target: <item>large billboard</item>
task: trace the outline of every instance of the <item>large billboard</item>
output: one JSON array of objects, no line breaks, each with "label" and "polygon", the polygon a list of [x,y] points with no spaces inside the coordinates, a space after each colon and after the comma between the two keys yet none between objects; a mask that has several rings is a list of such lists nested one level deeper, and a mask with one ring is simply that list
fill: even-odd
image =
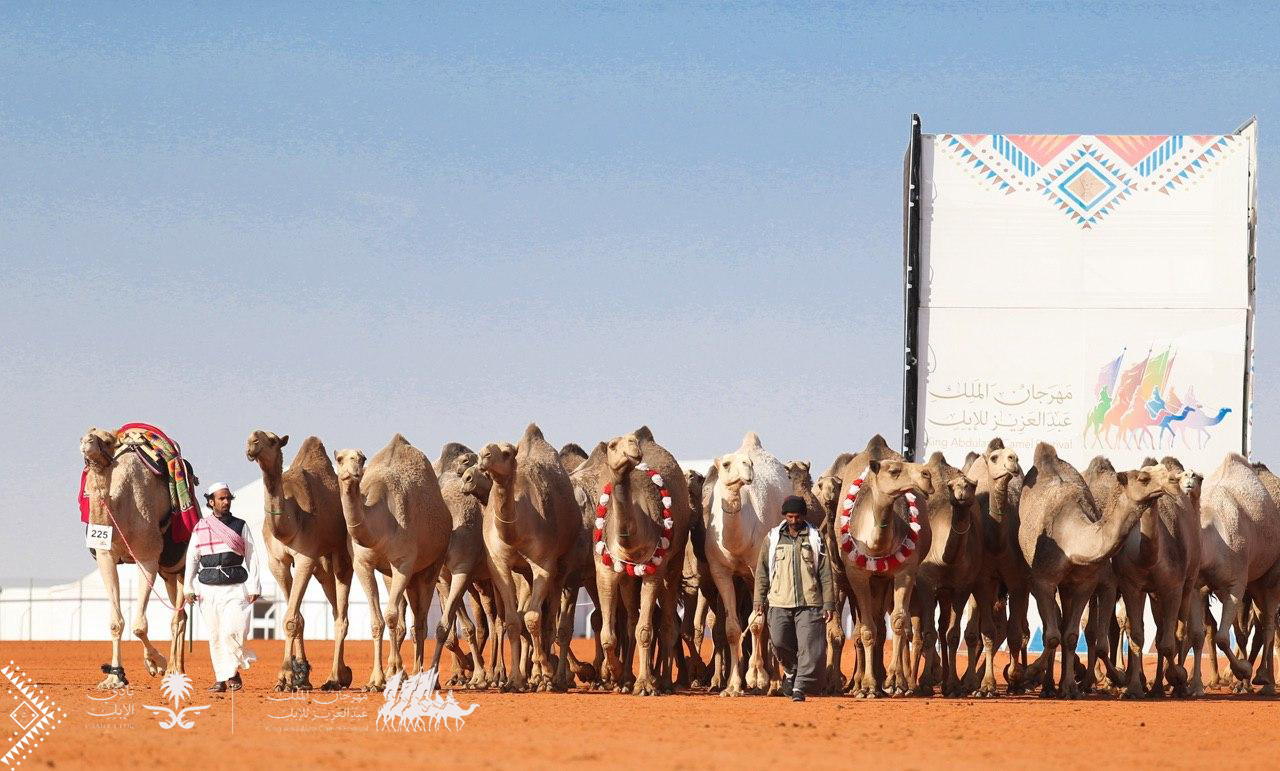
[{"label": "large billboard", "polygon": [[1053,442],[1061,456],[1082,467],[1094,454],[1108,455],[1119,468],[1135,466],[1144,456],[1178,455],[1190,467],[1212,470],[1226,452],[1248,452],[1252,336],[1255,125],[1252,121],[1234,133],[1205,135],[1092,135],[922,134],[915,123],[906,171],[907,365],[904,447],[918,458],[941,449],[953,464],[997,435],[1028,457],[1037,440]]}]

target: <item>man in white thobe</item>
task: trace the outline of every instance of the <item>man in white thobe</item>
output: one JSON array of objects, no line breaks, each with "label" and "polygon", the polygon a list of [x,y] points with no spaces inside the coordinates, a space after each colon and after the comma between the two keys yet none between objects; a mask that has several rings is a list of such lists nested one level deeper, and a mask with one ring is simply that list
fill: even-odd
[{"label": "man in white thobe", "polygon": [[189,588],[185,598],[189,606],[199,600],[203,622],[208,630],[210,652],[216,681],[208,690],[215,692],[241,689],[243,685],[238,669],[242,667],[247,669],[256,656],[242,647],[248,635],[253,606],[260,594],[259,575],[250,531],[243,520],[231,515],[230,508],[233,497],[227,485],[218,483],[209,486],[205,497],[211,511],[194,528],[186,555],[185,585]]}]

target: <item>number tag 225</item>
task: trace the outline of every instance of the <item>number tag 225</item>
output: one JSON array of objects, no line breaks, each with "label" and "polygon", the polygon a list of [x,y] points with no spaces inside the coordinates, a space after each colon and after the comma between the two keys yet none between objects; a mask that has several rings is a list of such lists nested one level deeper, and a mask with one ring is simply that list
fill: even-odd
[{"label": "number tag 225", "polygon": [[99,549],[110,550],[112,547],[113,527],[109,525],[100,525],[90,524],[87,529],[86,538],[86,546],[91,549]]}]

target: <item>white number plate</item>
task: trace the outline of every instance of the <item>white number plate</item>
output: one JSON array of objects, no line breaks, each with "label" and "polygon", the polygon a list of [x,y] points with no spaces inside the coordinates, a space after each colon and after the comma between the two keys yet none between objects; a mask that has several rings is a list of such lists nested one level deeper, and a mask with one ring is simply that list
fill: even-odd
[{"label": "white number plate", "polygon": [[113,527],[108,525],[99,525],[89,524],[86,536],[86,547],[93,549],[101,549],[110,550],[112,546]]}]

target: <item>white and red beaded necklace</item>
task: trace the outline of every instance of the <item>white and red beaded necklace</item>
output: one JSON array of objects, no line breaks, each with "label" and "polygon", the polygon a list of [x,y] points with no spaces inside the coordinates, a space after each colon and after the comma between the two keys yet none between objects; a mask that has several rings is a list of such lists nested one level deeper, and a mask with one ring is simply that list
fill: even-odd
[{"label": "white and red beaded necklace", "polygon": [[658,472],[641,463],[635,469],[645,472],[653,483],[659,488],[663,510],[662,526],[663,530],[653,554],[647,562],[636,563],[613,557],[605,546],[604,535],[605,519],[613,490],[611,483],[606,483],[599,498],[593,536],[594,550],[603,565],[619,573],[625,573],[630,576],[654,575],[670,547],[674,523],[672,517],[670,492],[664,486],[664,481]]},{"label": "white and red beaded necklace", "polygon": [[909,529],[893,553],[885,557],[878,557],[868,554],[864,546],[852,537],[850,530],[851,514],[858,495],[870,469],[868,467],[859,478],[853,481],[843,503],[839,518],[839,535],[841,551],[852,553],[854,562],[858,567],[879,573],[886,573],[894,571],[903,565],[916,549],[921,528],[919,521],[919,512],[916,502],[916,496],[910,492],[903,494],[908,504],[909,518]]}]

